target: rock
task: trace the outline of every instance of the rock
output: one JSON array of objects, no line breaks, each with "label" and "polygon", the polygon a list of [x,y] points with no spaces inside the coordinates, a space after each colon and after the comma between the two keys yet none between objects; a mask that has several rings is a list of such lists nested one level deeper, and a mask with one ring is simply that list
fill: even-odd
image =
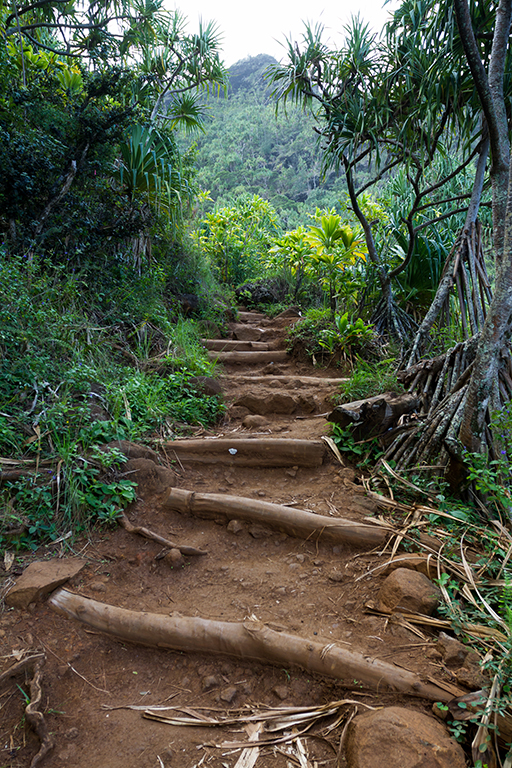
[{"label": "rock", "polygon": [[246,527],[244,523],[239,520],[233,519],[228,523],[227,528],[228,531],[235,534],[238,534],[245,531]]},{"label": "rock", "polygon": [[89,584],[88,585],[88,589],[93,592],[100,593],[105,593],[106,591],[106,586],[104,582],[102,581],[94,581]]},{"label": "rock", "polygon": [[443,632],[440,632],[438,642],[438,646],[442,652],[444,664],[448,667],[456,669],[462,667],[470,651],[470,649],[464,646],[462,643]]},{"label": "rock", "polygon": [[301,313],[299,309],[295,307],[290,307],[279,314],[274,318],[275,320],[291,318],[297,318],[301,317]]},{"label": "rock", "polygon": [[338,583],[344,582],[347,578],[346,574],[335,569],[328,573],[328,579],[333,582]]},{"label": "rock", "polygon": [[250,429],[259,428],[267,426],[269,422],[264,416],[256,414],[249,414],[243,419],[242,424],[246,428]]},{"label": "rock", "polygon": [[232,703],[236,697],[238,692],[236,686],[229,686],[221,691],[220,695],[220,699],[228,704]]},{"label": "rock", "polygon": [[288,697],[289,693],[289,689],[288,686],[284,685],[276,685],[272,690],[272,691],[280,700],[284,700]]},{"label": "rock", "polygon": [[163,761],[165,768],[171,768],[175,753],[171,748],[167,747],[159,752],[159,758]]},{"label": "rock", "polygon": [[159,494],[164,492],[175,485],[176,477],[174,472],[170,469],[155,463],[153,460],[146,458],[132,458],[124,465],[123,470],[127,478],[137,483],[137,494],[143,497],[146,495]]},{"label": "rock", "polygon": [[27,608],[29,604],[39,599],[63,584],[80,572],[85,565],[85,561],[74,558],[61,559],[56,558],[46,561],[37,561],[30,564],[25,570],[14,586],[10,589],[5,598],[6,605],[10,607]]},{"label": "rock", "polygon": [[244,395],[236,401],[235,405],[245,407],[254,413],[262,415],[269,413],[274,413],[291,414],[296,410],[297,406],[296,400],[290,395],[280,392],[257,396],[259,395],[248,394]]},{"label": "rock", "polygon": [[253,538],[258,539],[268,538],[272,536],[273,532],[269,529],[263,526],[254,523],[248,527],[248,531]]},{"label": "rock", "polygon": [[201,684],[202,690],[206,692],[211,690],[221,685],[222,679],[217,675],[208,675],[203,678]]},{"label": "rock", "polygon": [[460,745],[448,735],[446,728],[441,722],[419,712],[399,707],[388,707],[381,710],[360,715],[350,722],[345,751],[348,768],[367,768],[374,766],[381,768],[463,768],[466,764],[464,753]]},{"label": "rock", "polygon": [[236,324],[233,329],[233,338],[239,341],[260,341],[262,334],[262,329],[256,327],[243,324]]},{"label": "rock", "polygon": [[197,376],[189,378],[188,383],[194,387],[199,393],[209,396],[219,395],[222,394],[222,387],[219,381],[215,378],[204,376]]},{"label": "rock", "polygon": [[488,685],[488,681],[478,666],[470,665],[467,664],[456,671],[455,675],[457,682],[466,687],[473,690],[476,689],[482,689]]},{"label": "rock", "polygon": [[163,557],[164,561],[169,567],[173,569],[180,568],[184,565],[184,559],[182,554],[178,548],[173,548]]},{"label": "rock", "polygon": [[405,568],[423,573],[428,578],[437,578],[437,563],[434,563],[431,558],[418,555],[401,555],[397,559],[390,562],[381,572],[382,575],[387,575],[395,570],[399,568]]},{"label": "rock", "polygon": [[348,508],[349,513],[356,515],[362,515],[367,516],[376,514],[378,510],[378,506],[374,500],[369,498],[363,497],[359,497],[351,503]]},{"label": "rock", "polygon": [[440,591],[427,577],[420,573],[403,568],[399,568],[393,572],[386,578],[379,591],[378,600],[379,611],[387,612],[404,611],[410,613],[419,613],[430,616],[438,606],[440,597]]},{"label": "rock", "polygon": [[272,362],[267,365],[261,370],[261,374],[266,375],[274,375],[276,376],[285,374],[285,369],[276,364]]}]

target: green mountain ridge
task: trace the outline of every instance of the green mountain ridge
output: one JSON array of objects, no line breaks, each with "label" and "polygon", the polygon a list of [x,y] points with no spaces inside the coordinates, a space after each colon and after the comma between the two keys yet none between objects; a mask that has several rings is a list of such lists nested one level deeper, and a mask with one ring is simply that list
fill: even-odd
[{"label": "green mountain ridge", "polygon": [[204,133],[196,138],[197,183],[204,190],[208,190],[213,204],[224,205],[243,195],[258,195],[270,201],[278,211],[286,228],[295,227],[304,220],[304,215],[318,207],[332,207],[345,191],[345,179],[332,172],[323,180],[321,154],[314,128],[315,118],[292,105],[277,113],[265,79],[265,71],[277,60],[265,54],[240,60],[230,68],[230,83],[226,94],[208,98],[205,103],[211,113]]}]

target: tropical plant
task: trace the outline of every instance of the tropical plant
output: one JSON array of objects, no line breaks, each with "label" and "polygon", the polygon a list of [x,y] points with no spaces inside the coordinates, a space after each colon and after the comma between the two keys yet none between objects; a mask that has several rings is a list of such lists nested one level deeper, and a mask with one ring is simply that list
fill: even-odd
[{"label": "tropical plant", "polygon": [[336,309],[336,295],[346,269],[356,264],[358,260],[366,260],[366,250],[364,243],[348,225],[343,225],[340,215],[330,212],[323,213],[318,211],[316,218],[320,225],[309,227],[308,240],[313,249],[309,255],[311,269],[318,274],[321,280],[325,280],[328,289],[330,310],[334,320]]},{"label": "tropical plant", "polygon": [[233,285],[239,284],[263,271],[263,264],[277,231],[277,217],[275,211],[269,202],[255,195],[251,197],[240,198],[231,206],[218,209],[206,215],[199,223],[192,235],[196,244],[211,263],[223,283]]},{"label": "tropical plant", "polygon": [[306,272],[308,258],[312,251],[312,246],[307,229],[300,225],[297,229],[287,232],[283,235],[275,240],[274,244],[269,251],[269,257],[267,261],[268,268],[272,269],[276,267],[289,270],[294,280],[294,299],[296,300],[299,294]]}]

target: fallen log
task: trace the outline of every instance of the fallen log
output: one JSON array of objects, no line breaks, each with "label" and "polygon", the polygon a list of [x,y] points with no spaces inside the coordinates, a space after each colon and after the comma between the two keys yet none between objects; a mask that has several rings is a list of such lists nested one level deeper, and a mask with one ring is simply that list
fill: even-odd
[{"label": "fallen log", "polygon": [[363,684],[379,691],[395,691],[442,702],[450,701],[454,696],[438,684],[423,681],[419,676],[403,668],[339,647],[334,643],[322,643],[286,633],[272,630],[252,617],[242,622],[224,622],[193,617],[171,616],[133,611],[112,606],[60,589],[51,596],[49,604],[57,613],[77,620],[95,629],[129,642],[188,652],[216,653],[280,665],[293,665],[314,673],[337,678],[349,688]]},{"label": "fallen log", "polygon": [[206,349],[212,351],[252,351],[269,351],[269,344],[265,342],[253,341],[247,341],[216,339],[202,339],[201,342]]},{"label": "fallen log", "polygon": [[400,417],[418,410],[420,406],[420,399],[414,395],[407,393],[397,395],[393,393],[384,393],[384,394],[362,400],[336,406],[327,418],[328,421],[339,425],[343,428],[354,426],[353,434],[356,439],[362,439],[383,434],[389,429],[397,425]]},{"label": "fallen log", "polygon": [[325,539],[353,546],[371,549],[375,547],[384,545],[392,529],[360,523],[350,520],[319,515],[305,510],[292,508],[269,502],[222,494],[202,494],[182,489],[172,488],[163,503],[163,507],[182,513],[189,513],[199,517],[209,517],[218,518],[223,515],[228,519],[240,519],[266,525],[299,538]]},{"label": "fallen log", "polygon": [[276,363],[286,362],[290,359],[288,353],[283,350],[277,350],[275,351],[219,352],[211,351],[207,353],[209,359],[214,360],[220,363],[237,364],[241,363],[245,364]]},{"label": "fallen log", "polygon": [[281,438],[236,438],[202,439],[198,438],[173,441],[167,443],[163,446],[171,459],[174,453],[181,463],[190,462],[196,462],[206,464],[215,464],[219,463],[240,466],[290,467],[295,465],[303,467],[317,467],[322,464],[325,454],[325,446],[323,442],[318,440],[297,440]]}]

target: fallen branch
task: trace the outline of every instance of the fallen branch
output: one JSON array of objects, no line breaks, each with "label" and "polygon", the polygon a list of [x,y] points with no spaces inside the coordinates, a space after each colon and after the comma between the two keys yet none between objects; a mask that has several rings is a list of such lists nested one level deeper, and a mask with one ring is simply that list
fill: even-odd
[{"label": "fallen branch", "polygon": [[170,549],[177,549],[185,556],[199,556],[206,555],[208,552],[185,545],[180,545],[165,538],[147,528],[132,525],[126,516],[123,513],[119,518],[120,525],[128,532],[138,534],[144,537],[157,542]]},{"label": "fallen branch", "polygon": [[436,701],[449,701],[453,696],[436,683],[424,683],[419,676],[403,668],[338,647],[334,643],[324,644],[298,636],[272,630],[253,617],[241,622],[223,622],[192,617],[178,617],[132,611],[104,604],[61,589],[52,595],[48,603],[55,611],[125,641],[188,652],[218,653],[280,665],[294,665],[314,673],[339,679],[349,688],[362,684],[379,691],[391,690]]},{"label": "fallen branch", "polygon": [[305,510],[293,509],[278,504],[223,494],[201,494],[183,489],[171,488],[163,506],[181,513],[189,513],[199,517],[218,517],[222,515],[229,519],[240,519],[263,524],[300,538],[326,539],[354,546],[371,548],[383,545],[394,530],[390,527],[361,524],[350,520],[319,515]]},{"label": "fallen branch", "polygon": [[318,440],[299,440],[280,438],[221,438],[219,439],[189,439],[173,441],[164,445],[165,449],[175,452],[178,459],[183,462],[197,462],[207,464],[215,464],[219,463],[242,466],[256,466],[285,467],[298,465],[304,467],[316,467],[322,464],[325,453],[324,444]]}]

